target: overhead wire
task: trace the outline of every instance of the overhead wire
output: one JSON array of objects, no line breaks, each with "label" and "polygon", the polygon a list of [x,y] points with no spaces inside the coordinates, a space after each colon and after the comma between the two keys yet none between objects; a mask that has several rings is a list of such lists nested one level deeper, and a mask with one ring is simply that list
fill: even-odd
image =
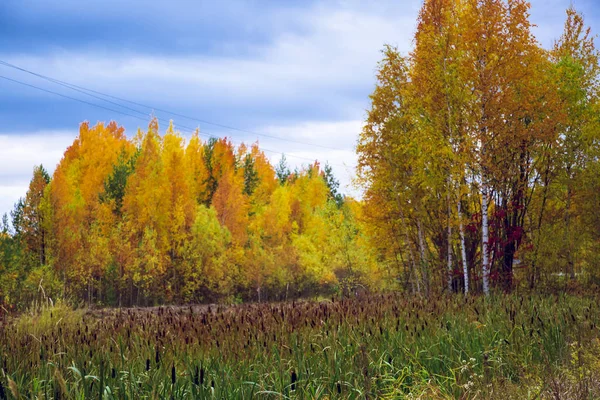
[{"label": "overhead wire", "polygon": [[122,98],[74,84],[44,75],[4,61],[0,59],[0,64],[35,76],[51,82],[90,96],[138,113],[144,113],[138,110],[107,99],[99,96],[103,96],[112,99],[117,100],[167,114],[206,124],[226,129],[274,139],[302,145],[317,147],[332,150],[345,150],[340,148],[313,143],[284,138],[277,136],[252,131],[193,117],[179,113],[148,105]]},{"label": "overhead wire", "polygon": [[[148,114],[146,118],[126,112],[108,107],[81,99],[48,89],[0,75],[0,79],[2,79],[38,90],[74,101],[120,114],[145,121],[152,116]],[[181,124],[174,124],[177,128],[185,133],[193,133],[197,131],[199,135],[211,138],[220,138],[216,134],[189,127]],[[317,161],[314,159],[287,153],[287,156],[290,157],[312,162]],[[263,151],[279,155],[285,156],[286,153],[262,147],[259,148]],[[342,167],[347,167],[346,165],[334,163],[328,163],[331,165],[336,165]],[[166,122],[163,118],[156,117],[159,122],[164,123]],[[134,110],[129,108],[129,109],[141,114],[145,115],[144,113],[138,110]],[[0,60],[0,64],[5,64],[5,63]],[[114,104],[119,106],[118,102]]]}]

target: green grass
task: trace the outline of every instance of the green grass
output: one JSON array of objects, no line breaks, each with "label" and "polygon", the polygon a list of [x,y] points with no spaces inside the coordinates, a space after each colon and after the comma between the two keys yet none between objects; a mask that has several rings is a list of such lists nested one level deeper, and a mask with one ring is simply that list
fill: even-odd
[{"label": "green grass", "polygon": [[412,299],[399,294],[338,301],[223,306],[89,311],[71,311],[63,304],[45,308],[38,314],[25,314],[0,329],[1,398],[91,398],[104,399],[175,398],[268,398],[279,399],[348,398],[518,398],[556,398],[597,398],[600,394],[595,372],[600,370],[599,314],[597,297],[542,296],[444,297],[428,300]]}]

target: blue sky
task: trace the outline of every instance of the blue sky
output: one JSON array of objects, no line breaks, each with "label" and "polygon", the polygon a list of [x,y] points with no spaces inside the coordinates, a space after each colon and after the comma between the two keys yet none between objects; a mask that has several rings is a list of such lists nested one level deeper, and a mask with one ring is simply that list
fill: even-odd
[{"label": "blue sky", "polygon": [[[161,109],[244,130],[328,147],[304,145],[228,129],[129,104],[141,119],[86,105],[8,81],[0,78],[0,214],[9,211],[16,200],[25,194],[34,164],[43,163],[51,172],[85,120],[92,122],[116,120],[131,134],[139,127],[145,127],[152,113],[165,121],[172,119],[184,136],[197,126],[206,134],[231,137],[235,143],[259,141],[261,147],[272,150],[266,154],[275,162],[285,153],[290,164],[297,167],[311,159],[330,162],[346,193],[358,193],[350,185],[356,160],[354,148],[369,102],[368,97],[374,86],[376,65],[385,42],[396,45],[405,53],[410,50],[420,0],[338,1],[189,1],[1,0],[0,5],[0,59],[41,74]],[[531,10],[536,36],[548,48],[562,31],[566,9],[571,0],[533,0]],[[111,108],[117,107],[13,69],[0,65],[0,75]],[[600,10],[595,0],[572,0],[576,8],[583,12],[594,32],[600,32]]]}]

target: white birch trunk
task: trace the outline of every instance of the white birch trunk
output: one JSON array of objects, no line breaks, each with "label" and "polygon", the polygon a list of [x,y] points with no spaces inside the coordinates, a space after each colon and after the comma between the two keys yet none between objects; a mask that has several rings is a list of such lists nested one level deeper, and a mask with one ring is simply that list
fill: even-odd
[{"label": "white birch trunk", "polygon": [[420,220],[417,220],[418,229],[419,245],[420,254],[421,260],[421,273],[423,281],[423,285],[426,296],[429,296],[429,292],[428,269],[428,262],[425,247],[424,239]]},{"label": "white birch trunk", "polygon": [[457,205],[459,224],[460,241],[462,262],[463,267],[464,285],[464,293],[468,295],[469,289],[469,280],[467,262],[466,256],[465,239],[462,217],[461,203],[459,198]]},{"label": "white birch trunk", "polygon": [[485,181],[485,177],[482,177],[482,187],[481,191],[482,197],[482,262],[483,284],[483,291],[485,295],[489,295],[489,278],[490,272],[489,249],[489,229],[488,216],[489,196],[487,184]]},{"label": "white birch trunk", "polygon": [[448,209],[448,219],[447,224],[448,222],[447,231],[447,258],[448,280],[448,291],[452,293],[452,279],[453,275],[452,260],[452,245],[451,240],[452,234],[451,219],[452,205],[451,207],[450,195],[449,190],[447,195]]},{"label": "white birch trunk", "polygon": [[416,283],[416,290],[419,295],[421,292],[420,281],[417,273],[415,261],[415,257],[413,254],[412,246],[410,241],[410,237],[409,236],[408,231],[406,231],[406,235],[407,245],[409,248],[409,254],[411,266],[411,270],[410,274],[412,282],[413,292],[414,294],[414,287]]}]

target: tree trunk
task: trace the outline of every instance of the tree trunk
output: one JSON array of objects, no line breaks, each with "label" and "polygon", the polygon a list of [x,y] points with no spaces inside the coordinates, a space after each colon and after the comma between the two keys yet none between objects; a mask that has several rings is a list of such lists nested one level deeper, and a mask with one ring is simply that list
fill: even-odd
[{"label": "tree trunk", "polygon": [[[505,292],[509,292],[512,290],[512,286],[513,266],[515,250],[516,250],[515,241],[509,240],[504,246],[502,278],[504,288]],[[508,236],[512,234],[512,230],[515,227],[510,227],[508,232]]]},{"label": "tree trunk", "polygon": [[[46,239],[45,236],[45,231],[42,227],[41,231],[41,235],[40,252],[40,263],[42,266],[46,264],[46,255],[45,257],[46,249],[45,243]],[[42,222],[39,223],[42,224]]]},{"label": "tree trunk", "polygon": [[413,293],[415,292],[414,288],[414,284],[416,283],[417,289],[417,293],[421,293],[420,283],[416,272],[415,259],[412,248],[410,238],[402,209],[400,207],[400,214],[402,221],[402,226],[403,224],[406,239],[406,243],[408,247],[409,251],[409,261],[411,269],[410,272],[410,277],[411,275],[413,290],[412,288]]},{"label": "tree trunk", "polygon": [[423,234],[422,227],[420,219],[417,219],[418,230],[419,246],[421,261],[421,265],[423,284],[424,289],[426,297],[429,297],[429,289],[428,266],[428,261],[425,246],[424,236]]},{"label": "tree trunk", "polygon": [[[410,288],[414,294],[414,288],[411,288],[411,279],[412,269],[411,265],[405,262],[402,252],[402,247],[399,239],[399,235],[393,222],[389,222],[392,233],[397,247],[394,251],[395,259],[397,265],[398,273],[403,269],[404,275],[404,290],[408,292]],[[400,258],[400,260],[397,259]]]},{"label": "tree trunk", "polygon": [[449,194],[450,187],[448,187],[447,200],[448,211],[447,232],[447,258],[448,280],[447,282],[448,286],[448,291],[451,292],[453,291],[452,284],[453,280],[452,251],[452,234],[451,219],[452,207],[450,199],[450,192]]},{"label": "tree trunk", "polygon": [[570,231],[571,218],[570,211],[571,207],[572,191],[570,180],[567,186],[567,194],[565,216],[565,238],[566,246],[567,272],[571,280],[575,279],[574,263],[573,259],[571,242]]},{"label": "tree trunk", "polygon": [[487,184],[485,180],[485,176],[482,176],[482,187],[481,191],[482,199],[482,204],[481,208],[482,214],[482,267],[483,291],[485,295],[488,295],[490,287],[489,282],[490,269],[489,252],[489,227],[488,216],[489,196]]},{"label": "tree trunk", "polygon": [[87,290],[88,304],[88,308],[90,308],[91,302],[91,286],[92,288],[91,279],[92,281],[91,272],[89,277],[88,275],[88,286]]},{"label": "tree trunk", "polygon": [[540,210],[538,217],[535,242],[532,262],[531,265],[530,280],[529,285],[530,289],[534,289],[536,282],[536,278],[539,276],[537,262],[539,251],[540,242],[541,236],[541,228],[546,204],[548,196],[549,178],[549,164],[545,168],[544,185],[544,189],[542,198],[542,202]]},{"label": "tree trunk", "polygon": [[457,205],[458,216],[459,222],[460,242],[461,246],[461,253],[463,269],[464,289],[464,293],[468,295],[469,289],[469,279],[467,261],[466,257],[465,238],[462,217],[461,202],[459,198]]}]

